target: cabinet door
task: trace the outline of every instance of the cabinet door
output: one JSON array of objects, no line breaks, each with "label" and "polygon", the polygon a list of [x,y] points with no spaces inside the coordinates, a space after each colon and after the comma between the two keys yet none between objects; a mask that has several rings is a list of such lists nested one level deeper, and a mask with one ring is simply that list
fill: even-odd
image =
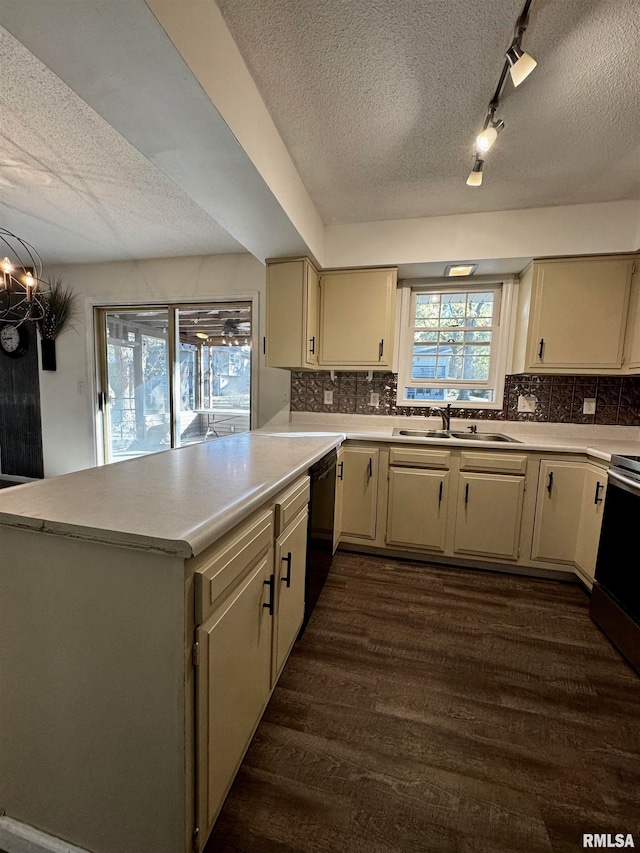
[{"label": "cabinet door", "polygon": [[445,545],[446,517],[449,472],[404,468],[391,468],[389,474],[389,492],[387,512],[387,528],[386,541],[390,544],[419,547],[443,552]]},{"label": "cabinet door", "polygon": [[524,489],[524,477],[479,473],[460,474],[459,481],[454,546],[455,553],[469,553],[511,559],[517,559]]},{"label": "cabinet door", "polygon": [[302,624],[304,615],[307,544],[308,510],[306,507],[276,540],[275,557],[276,600],[275,636],[272,675],[272,686],[274,686],[280,674]]},{"label": "cabinet door", "polygon": [[545,560],[561,563],[574,563],[581,509],[585,470],[584,463],[543,461],[540,464],[532,552],[532,560]]},{"label": "cabinet door", "polygon": [[379,449],[372,447],[359,447],[355,448],[344,448],[342,460],[343,464],[342,475],[342,536],[353,537],[372,540],[376,539],[376,520],[379,461]]},{"label": "cabinet door", "polygon": [[219,811],[256,728],[270,695],[272,632],[273,617],[266,606],[270,600],[274,550],[270,548],[234,591],[196,632],[201,661],[196,669],[197,689],[197,810],[201,837],[205,839]]},{"label": "cabinet door", "polygon": [[395,327],[395,312],[397,271],[393,269],[324,272],[320,279],[320,366],[390,369],[392,362]]},{"label": "cabinet door", "polygon": [[317,366],[318,340],[319,278],[316,270],[306,258],[279,263],[272,263],[267,266],[267,314],[266,359],[267,366],[287,368],[309,368]]},{"label": "cabinet door", "polygon": [[586,369],[590,368],[617,369],[621,368],[633,259],[595,259],[571,260],[535,264],[534,285],[528,360],[530,369]]},{"label": "cabinet door", "polygon": [[607,481],[607,472],[593,465],[587,464],[585,468],[582,505],[576,546],[575,559],[580,574],[589,585],[593,583],[600,533]]},{"label": "cabinet door", "polygon": [[625,338],[625,347],[626,353],[625,364],[629,372],[636,373],[640,371],[640,263],[638,258],[634,263],[630,300],[628,321]]},{"label": "cabinet door", "polygon": [[342,518],[343,496],[344,468],[344,448],[340,447],[337,452],[336,471],[336,483],[335,500],[334,523],[333,552],[335,552],[339,544],[340,538],[342,534]]}]

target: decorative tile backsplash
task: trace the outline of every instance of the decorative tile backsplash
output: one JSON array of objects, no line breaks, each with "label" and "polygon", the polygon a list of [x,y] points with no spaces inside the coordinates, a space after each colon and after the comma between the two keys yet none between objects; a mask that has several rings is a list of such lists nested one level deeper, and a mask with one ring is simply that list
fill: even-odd
[{"label": "decorative tile backsplash", "polygon": [[[507,375],[502,409],[452,409],[452,417],[489,420],[508,420],[592,424],[640,425],[640,377],[526,375]],[[396,387],[397,375],[392,373],[374,373],[370,382],[366,372],[341,372],[335,374],[335,381],[331,381],[329,371],[309,372],[291,372],[291,410],[295,411],[424,417],[426,408],[396,406]],[[534,395],[538,401],[535,413],[520,413],[516,410],[519,395]],[[584,398],[596,398],[596,413],[588,416],[582,413]],[[333,405],[324,405],[324,390],[333,390]],[[369,405],[371,391],[379,394],[378,408]]]}]

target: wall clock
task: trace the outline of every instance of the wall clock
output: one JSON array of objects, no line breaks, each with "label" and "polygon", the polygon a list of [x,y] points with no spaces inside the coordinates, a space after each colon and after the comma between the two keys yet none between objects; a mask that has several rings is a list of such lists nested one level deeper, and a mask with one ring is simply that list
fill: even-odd
[{"label": "wall clock", "polygon": [[0,326],[0,350],[6,355],[12,358],[17,358],[22,356],[27,352],[29,343],[29,337],[28,332],[25,326],[8,323],[2,323]]}]

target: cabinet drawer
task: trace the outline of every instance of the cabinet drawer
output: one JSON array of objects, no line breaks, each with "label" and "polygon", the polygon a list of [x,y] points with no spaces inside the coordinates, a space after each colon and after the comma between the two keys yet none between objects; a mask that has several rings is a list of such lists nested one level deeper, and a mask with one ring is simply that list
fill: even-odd
[{"label": "cabinet drawer", "polygon": [[527,456],[519,454],[506,454],[466,451],[462,451],[460,459],[460,469],[466,471],[489,472],[493,472],[524,475],[526,472]]},{"label": "cabinet drawer", "polygon": [[196,623],[200,624],[208,617],[220,596],[240,578],[266,549],[272,546],[274,535],[274,514],[272,510],[262,512],[246,523],[234,529],[205,553],[205,558],[195,570],[195,593]]},{"label": "cabinet drawer", "polygon": [[405,466],[444,469],[448,469],[451,453],[448,451],[417,447],[407,445],[400,447],[390,447],[390,453],[389,464],[392,466]]},{"label": "cabinet drawer", "polygon": [[310,497],[310,481],[309,476],[305,475],[293,484],[289,489],[282,493],[276,498],[275,509],[275,535],[279,536],[285,529],[290,524],[309,501]]}]

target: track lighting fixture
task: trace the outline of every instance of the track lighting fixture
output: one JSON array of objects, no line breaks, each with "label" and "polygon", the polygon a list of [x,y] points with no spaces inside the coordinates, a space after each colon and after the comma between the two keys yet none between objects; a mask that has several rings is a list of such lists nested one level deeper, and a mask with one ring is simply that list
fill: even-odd
[{"label": "track lighting fixture", "polygon": [[485,153],[490,149],[495,142],[499,133],[504,127],[504,123],[501,119],[496,121],[491,121],[485,129],[480,133],[476,139],[476,145],[479,152]]},{"label": "track lighting fixture", "polygon": [[506,53],[507,60],[510,66],[510,72],[513,83],[515,87],[519,86],[534,69],[538,63],[527,53],[522,51],[518,44],[513,44]]},{"label": "track lighting fixture", "polygon": [[466,182],[470,186],[480,186],[482,183],[484,160],[477,158]]},{"label": "track lighting fixture", "polygon": [[508,72],[510,72],[514,86],[519,86],[529,75],[537,65],[536,61],[522,49],[522,39],[528,25],[530,8],[533,0],[525,0],[522,11],[516,23],[514,37],[511,45],[505,55],[506,59],[496,88],[488,107],[483,129],[476,138],[476,161],[466,183],[470,186],[477,187],[482,185],[484,161],[481,157],[490,150],[504,126],[504,121],[495,118]]}]

